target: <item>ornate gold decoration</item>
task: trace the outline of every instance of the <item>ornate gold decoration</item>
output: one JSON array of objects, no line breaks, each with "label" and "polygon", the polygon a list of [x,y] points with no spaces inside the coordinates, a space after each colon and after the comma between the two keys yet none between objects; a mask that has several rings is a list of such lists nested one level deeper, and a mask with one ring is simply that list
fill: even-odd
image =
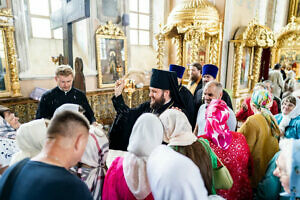
[{"label": "ornate gold decoration", "polygon": [[179,35],[173,38],[172,39],[173,44],[175,44],[176,48],[176,64],[178,65],[182,65],[182,53],[183,53],[182,49],[183,51],[182,46],[182,37],[183,36]]},{"label": "ornate gold decoration", "polygon": [[[205,51],[205,57],[202,62],[205,63],[212,63],[218,66],[220,58],[220,47],[222,39],[222,23],[220,22],[218,10],[216,8],[213,4],[206,0],[182,0],[172,11],[169,16],[166,24],[161,28],[160,32],[166,39],[171,39],[176,46],[176,62],[186,66],[194,62],[199,62],[200,57],[199,56],[200,48]],[[162,63],[162,57],[158,57],[158,63]],[[182,81],[187,82],[187,79]],[[159,48],[158,51],[162,51]],[[188,76],[184,76],[185,79]]]},{"label": "ornate gold decoration", "polygon": [[254,53],[254,60],[252,73],[251,80],[251,90],[253,89],[255,85],[258,81],[260,71],[261,61],[262,54],[263,48],[261,47],[256,47]]},{"label": "ornate gold decoration", "polygon": [[[248,95],[258,81],[259,74],[260,70],[261,60],[261,56],[263,48],[273,47],[275,43],[275,37],[272,31],[267,27],[258,24],[257,20],[255,19],[249,23],[247,27],[242,27],[238,30],[236,35],[235,40],[229,41],[234,43],[235,46],[234,51],[235,52],[234,59],[233,85],[233,98],[240,98],[243,96]],[[247,88],[243,89],[240,88],[241,68],[242,64],[243,54],[244,48],[252,48],[251,52],[248,71],[248,79]]]},{"label": "ornate gold decoration", "polygon": [[0,9],[0,16],[8,17],[9,18],[13,18],[12,11],[10,8],[4,8]]},{"label": "ornate gold decoration", "polygon": [[5,77],[5,84],[6,90],[1,92],[0,93],[0,97],[6,97],[10,96],[15,97],[21,96],[19,78],[18,73],[17,62],[17,58],[15,46],[14,35],[14,29],[12,21],[13,21],[13,17],[10,9],[1,9],[0,12],[1,19],[0,24],[0,31],[2,31],[2,34],[3,38],[0,38],[3,42],[4,48],[4,55],[5,57],[2,62],[4,68],[5,66],[7,70]]},{"label": "ornate gold decoration", "polygon": [[300,16],[297,16],[297,12],[298,14],[299,12],[300,7],[298,7],[299,3],[299,0],[290,0],[289,9],[288,18],[288,22],[291,22],[293,20],[299,22],[300,20]]},{"label": "ornate gold decoration", "polygon": [[233,87],[233,97],[235,98],[239,96],[238,88],[239,88],[240,73],[236,73],[241,71],[242,57],[243,53],[244,43],[235,43],[234,50],[235,53],[234,58],[234,68],[235,74],[234,72]]},{"label": "ornate gold decoration", "polygon": [[135,91],[136,90],[135,87],[135,81],[130,79],[126,79],[125,81],[125,85],[124,92],[127,93],[129,101],[129,106],[131,109],[132,105],[132,95]]},{"label": "ornate gold decoration", "polygon": [[156,48],[157,54],[157,68],[159,69],[163,69],[163,61],[164,53],[164,49],[165,37],[164,36],[161,32],[157,34],[156,35],[155,37],[157,41],[157,50]]},{"label": "ornate gold decoration", "polygon": [[[280,56],[284,50],[286,52],[290,52],[294,51],[299,52],[300,46],[300,23],[295,21],[295,18],[292,18],[291,22],[281,29],[281,30],[276,36],[276,41],[277,41],[273,49],[272,50],[272,66],[276,65],[275,64],[280,62]],[[288,63],[286,64],[290,64],[292,63]]]},{"label": "ornate gold decoration", "polygon": [[[96,47],[97,59],[98,81],[98,87],[100,88],[109,87],[113,87],[114,83],[113,82],[109,83],[103,83],[103,75],[102,68],[106,69],[110,67],[107,63],[102,63],[102,61],[104,61],[108,62],[109,57],[116,54],[116,51],[112,54],[111,55],[106,52],[101,52],[103,51],[107,51],[110,49],[106,49],[107,42],[111,40],[117,40],[122,44],[123,42],[123,47],[124,55],[119,55],[121,52],[117,55],[125,58],[122,61],[122,65],[124,61],[124,65],[125,70],[124,73],[126,76],[127,72],[127,41],[126,36],[125,36],[123,31],[115,25],[113,24],[109,21],[107,25],[101,26],[100,25],[96,31]],[[123,67],[123,65],[121,66],[115,66],[117,72],[119,76],[119,78],[121,78],[120,74],[121,70],[120,68],[124,68]],[[106,60],[102,59],[101,60],[101,55],[106,55]],[[102,45],[101,40],[104,39],[106,43]]]},{"label": "ornate gold decoration", "polygon": [[96,29],[96,34],[105,35],[121,36],[125,36],[123,30],[121,29],[110,21],[108,21],[106,25],[102,26],[99,26],[97,30]]}]

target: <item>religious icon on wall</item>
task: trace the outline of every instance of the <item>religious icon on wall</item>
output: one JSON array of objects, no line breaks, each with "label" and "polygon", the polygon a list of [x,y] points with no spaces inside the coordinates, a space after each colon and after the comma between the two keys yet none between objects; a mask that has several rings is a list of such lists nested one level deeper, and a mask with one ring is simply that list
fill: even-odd
[{"label": "religious icon on wall", "polygon": [[122,77],[123,77],[126,71],[125,66],[125,59],[124,52],[125,44],[124,46],[125,41],[123,39],[105,38],[101,38],[99,43],[100,57],[100,64],[102,65],[97,67],[101,67],[102,83],[103,84],[112,84],[117,80]]},{"label": "religious icon on wall", "polygon": [[250,69],[252,64],[252,55],[251,57],[252,52],[252,48],[247,47],[243,49],[243,54],[241,67],[240,80],[240,89],[244,89],[248,87],[248,82],[249,82],[248,78]]}]

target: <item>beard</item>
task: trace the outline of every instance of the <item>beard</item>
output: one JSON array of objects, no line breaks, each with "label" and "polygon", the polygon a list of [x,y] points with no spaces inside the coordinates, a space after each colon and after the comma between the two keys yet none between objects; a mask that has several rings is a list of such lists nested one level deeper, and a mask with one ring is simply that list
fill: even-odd
[{"label": "beard", "polygon": [[194,75],[191,75],[191,81],[196,82],[198,79],[199,78]]},{"label": "beard", "polygon": [[150,101],[150,108],[154,109],[155,110],[159,109],[160,108],[164,105],[166,100],[165,101],[164,94],[162,94],[162,95],[159,99],[155,100],[152,104]]}]

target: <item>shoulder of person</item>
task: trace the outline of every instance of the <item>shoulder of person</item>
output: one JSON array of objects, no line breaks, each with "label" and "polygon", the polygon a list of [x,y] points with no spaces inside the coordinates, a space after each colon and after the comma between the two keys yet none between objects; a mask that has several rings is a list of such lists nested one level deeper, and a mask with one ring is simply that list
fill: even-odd
[{"label": "shoulder of person", "polygon": [[72,89],[74,93],[80,94],[85,96],[85,94],[80,90],[76,88],[72,87],[71,91]]}]

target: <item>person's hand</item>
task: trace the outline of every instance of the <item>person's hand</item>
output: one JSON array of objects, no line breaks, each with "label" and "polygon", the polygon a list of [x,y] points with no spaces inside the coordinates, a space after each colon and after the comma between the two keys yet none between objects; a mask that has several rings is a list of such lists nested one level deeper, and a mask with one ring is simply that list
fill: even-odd
[{"label": "person's hand", "polygon": [[114,88],[115,92],[115,97],[117,97],[122,94],[122,92],[125,86],[125,81],[122,79],[120,79],[116,81],[115,86],[115,90]]},{"label": "person's hand", "polygon": [[174,106],[170,108],[173,109],[178,110],[182,112],[182,110],[180,108],[176,107],[175,108]]},{"label": "person's hand", "polygon": [[248,110],[248,106],[244,103],[243,102],[242,107],[244,112],[247,112]]}]

